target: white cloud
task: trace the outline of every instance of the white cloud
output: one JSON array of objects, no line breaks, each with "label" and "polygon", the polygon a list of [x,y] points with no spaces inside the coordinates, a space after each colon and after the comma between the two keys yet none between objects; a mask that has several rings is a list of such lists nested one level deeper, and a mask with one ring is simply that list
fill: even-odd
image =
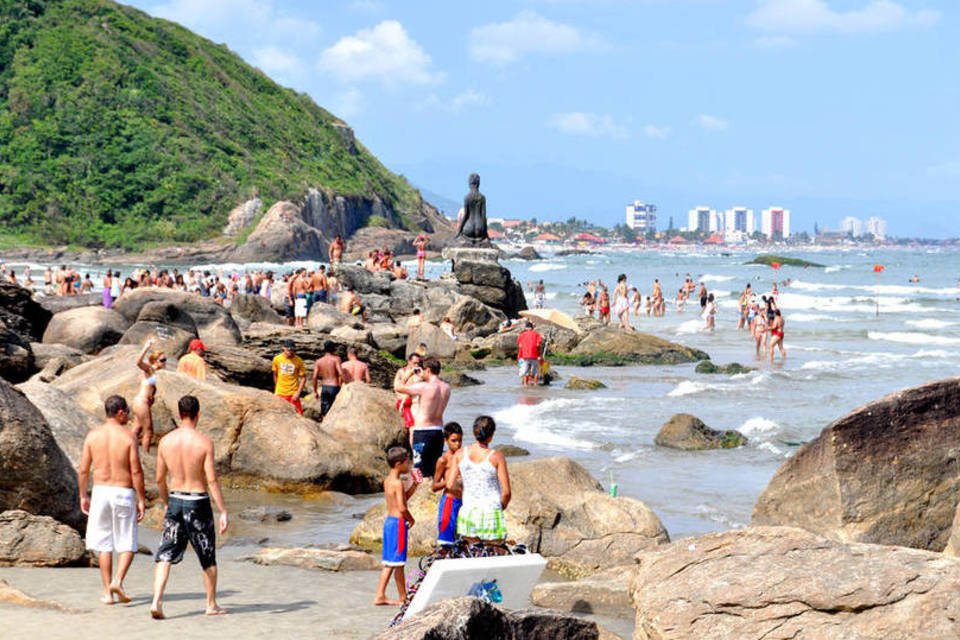
[{"label": "white cloud", "polygon": [[695,119],[695,123],[703,129],[707,131],[718,132],[727,130],[729,126],[728,121],[722,118],[705,114],[701,114]]},{"label": "white cloud", "polygon": [[595,114],[577,111],[573,112],[558,113],[552,116],[548,123],[551,127],[563,133],[588,137],[605,137],[617,139],[626,138],[626,130],[614,120],[612,116],[604,114]]},{"label": "white cloud", "polygon": [[438,94],[432,93],[417,106],[422,109],[427,109],[451,113],[458,113],[470,107],[487,105],[489,102],[489,97],[484,93],[473,88],[469,88],[451,97],[445,97],[441,98]]},{"label": "white cloud", "polygon": [[761,4],[747,18],[747,24],[761,30],[779,33],[812,33],[823,32],[860,33],[888,31],[909,26],[929,27],[939,21],[940,13],[934,10],[909,11],[893,0],[870,0],[861,8],[844,11],[834,10],[823,0],[761,0]]},{"label": "white cloud", "polygon": [[417,42],[410,37],[402,24],[396,21],[390,20],[381,22],[371,29],[363,29],[350,36],[343,37],[333,45],[322,52],[317,66],[320,70],[347,82],[354,82],[366,80],[378,80],[386,85],[409,84],[429,84],[441,80],[443,75],[430,71],[431,59]]},{"label": "white cloud", "polygon": [[460,109],[469,106],[486,104],[488,100],[487,96],[482,92],[470,88],[460,93],[453,97],[451,103],[455,109]]},{"label": "white cloud", "polygon": [[508,64],[527,54],[562,54],[601,49],[606,47],[602,40],[594,36],[583,33],[574,26],[549,20],[532,11],[523,11],[511,20],[499,23],[492,23],[476,27],[471,32],[469,38],[469,53],[474,60],[496,64]]},{"label": "white cloud", "polygon": [[359,13],[376,15],[383,13],[384,9],[383,3],[377,0],[354,0],[347,5],[349,10]]},{"label": "white cloud", "polygon": [[171,0],[153,7],[151,14],[177,22],[206,37],[218,41],[223,41],[239,32],[255,33],[258,42],[274,42],[288,45],[292,42],[308,42],[316,37],[321,31],[318,23],[281,12],[276,8],[274,0]]},{"label": "white cloud", "polygon": [[254,61],[257,66],[269,75],[277,74],[282,75],[300,72],[304,67],[303,61],[296,55],[273,46],[269,46],[260,48],[254,50]]},{"label": "white cloud", "polygon": [[654,139],[665,139],[671,134],[671,128],[668,126],[660,126],[649,124],[643,127],[643,132],[646,137]]}]

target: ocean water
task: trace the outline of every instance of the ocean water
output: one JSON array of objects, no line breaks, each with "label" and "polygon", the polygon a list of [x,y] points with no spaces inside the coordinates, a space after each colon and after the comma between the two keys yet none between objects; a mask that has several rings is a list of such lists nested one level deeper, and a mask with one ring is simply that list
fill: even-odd
[{"label": "ocean water", "polygon": [[[707,351],[716,363],[740,362],[758,370],[736,376],[695,374],[694,365],[573,368],[557,367],[564,379],[574,374],[600,379],[608,388],[596,391],[567,391],[562,381],[550,388],[523,389],[512,366],[476,373],[485,385],[455,390],[446,417],[460,422],[468,433],[476,415],[491,414],[499,424],[495,441],[518,444],[537,456],[568,456],[582,463],[606,486],[616,481],[621,494],[642,500],[659,515],[673,539],[749,524],[753,505],[779,466],[832,421],[866,403],[900,389],[955,375],[960,351],[960,266],[955,252],[920,249],[905,250],[788,252],[827,266],[822,268],[746,266],[755,253],[679,251],[608,252],[527,262],[512,259],[503,262],[524,285],[543,279],[549,305],[575,314],[585,281],[602,280],[612,286],[620,272],[646,296],[658,277],[668,300],[667,316],[631,318],[637,329]],[[783,362],[755,361],[752,337],[736,328],[738,294],[748,281],[760,294],[769,291],[772,279],[794,281],[781,290],[788,358]],[[285,543],[342,542],[373,498],[304,504],[285,536]],[[680,452],[653,445],[659,426],[680,411],[693,414],[715,429],[738,429],[750,439],[749,445],[732,451]],[[692,301],[685,313],[677,313],[671,301],[688,273],[696,282],[703,280],[719,300],[716,332],[703,334],[698,302]],[[436,278],[447,265],[438,261],[428,263],[427,276]],[[278,504],[292,509],[297,500],[277,497]],[[872,270],[878,262],[887,268],[879,277]],[[42,268],[34,264],[34,278],[42,281]],[[96,283],[103,268],[89,268]],[[286,265],[261,265],[280,270]],[[908,282],[916,273],[921,283]]]}]

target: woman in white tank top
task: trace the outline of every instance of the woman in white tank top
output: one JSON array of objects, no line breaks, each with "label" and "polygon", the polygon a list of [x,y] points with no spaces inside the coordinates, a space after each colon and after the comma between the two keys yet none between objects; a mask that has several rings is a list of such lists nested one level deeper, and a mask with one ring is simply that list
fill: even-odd
[{"label": "woman in white tank top", "polygon": [[511,498],[510,480],[505,459],[501,453],[488,448],[496,428],[493,419],[488,416],[480,416],[475,420],[473,428],[477,443],[457,452],[455,462],[448,473],[447,486],[451,489],[457,485],[458,480],[462,481],[463,502],[457,520],[457,534],[471,540],[500,541],[508,537],[503,513]]}]

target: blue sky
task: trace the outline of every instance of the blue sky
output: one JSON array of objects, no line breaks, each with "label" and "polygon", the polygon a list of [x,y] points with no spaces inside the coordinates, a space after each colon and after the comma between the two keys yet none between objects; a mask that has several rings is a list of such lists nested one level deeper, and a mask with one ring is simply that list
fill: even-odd
[{"label": "blue sky", "polygon": [[836,228],[844,215],[887,217],[892,235],[960,236],[960,3],[930,0],[541,0],[477,3],[358,0],[338,3],[291,0],[137,0],[131,4],[156,16],[171,19],[233,50],[282,84],[304,92],[353,126],[359,138],[390,168],[405,175],[416,185],[455,200],[462,198],[470,171],[479,171],[491,216],[561,219],[574,214],[609,226],[622,219],[625,203],[638,199],[658,204],[664,227],[671,214],[679,226],[689,208],[702,203],[716,207],[784,205],[792,209],[795,229]]}]

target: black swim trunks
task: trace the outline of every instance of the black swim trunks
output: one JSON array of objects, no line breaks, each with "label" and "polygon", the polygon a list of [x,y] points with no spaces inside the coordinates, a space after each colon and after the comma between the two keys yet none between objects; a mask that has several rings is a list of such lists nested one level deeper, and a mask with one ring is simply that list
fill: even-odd
[{"label": "black swim trunks", "polygon": [[215,547],[216,537],[212,507],[209,498],[204,494],[199,496],[187,494],[180,498],[174,491],[170,497],[164,520],[163,530],[155,558],[155,562],[167,562],[177,564],[182,560],[188,541],[197,555],[202,569],[206,569],[217,564]]},{"label": "black swim trunks", "polygon": [[339,392],[341,387],[330,385],[322,385],[321,389],[320,400],[321,415],[324,416],[328,413],[334,402]]},{"label": "black swim trunks", "polygon": [[424,478],[431,478],[435,475],[436,463],[443,454],[444,440],[444,433],[442,427],[414,427],[412,434],[413,461],[415,469],[419,469]]}]

